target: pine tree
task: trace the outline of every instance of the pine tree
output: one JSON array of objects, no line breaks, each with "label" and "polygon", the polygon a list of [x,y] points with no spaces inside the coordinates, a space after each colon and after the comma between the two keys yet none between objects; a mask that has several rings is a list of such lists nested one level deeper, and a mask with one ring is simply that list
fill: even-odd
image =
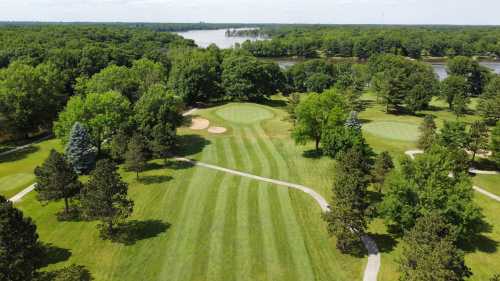
[{"label": "pine tree", "polygon": [[174,129],[170,125],[166,124],[159,124],[153,128],[153,139],[150,144],[150,148],[153,153],[155,157],[161,158],[167,161],[167,158],[170,154],[175,142],[176,133]]},{"label": "pine tree", "polygon": [[89,181],[84,186],[82,193],[82,207],[86,215],[91,218],[95,218],[101,221],[99,227],[102,237],[109,237],[113,235],[115,231],[115,226],[131,215],[134,206],[133,201],[127,198],[128,188],[127,183],[123,182],[117,170],[117,166],[111,160],[105,159],[97,162],[96,167],[91,173]]},{"label": "pine tree", "polygon": [[464,280],[472,275],[471,271],[465,264],[464,257],[464,253],[455,246],[456,236],[452,226],[445,223],[438,213],[432,213],[418,219],[414,228],[404,236],[402,255],[398,262],[401,273],[401,280],[430,281]]},{"label": "pine tree", "polygon": [[500,168],[500,121],[498,121],[495,127],[492,132],[491,137],[490,146],[492,153],[492,158]]},{"label": "pine tree", "polygon": [[351,128],[357,130],[361,130],[362,125],[358,118],[358,113],[355,111],[351,111],[348,119],[346,120],[345,125],[346,127]]},{"label": "pine tree", "polygon": [[436,131],[437,127],[434,121],[434,117],[430,115],[426,115],[422,123],[419,128],[420,134],[418,141],[418,146],[420,149],[427,150],[432,144],[436,139]]},{"label": "pine tree", "polygon": [[127,146],[127,151],[125,154],[125,167],[128,171],[132,171],[136,172],[137,180],[139,177],[139,173],[144,170],[147,161],[146,148],[145,144],[144,139],[141,135],[135,134],[130,140]]},{"label": "pine tree", "polygon": [[116,161],[120,161],[124,160],[124,156],[127,150],[128,136],[121,130],[120,129],[113,137],[111,142],[110,153],[112,159]]},{"label": "pine tree", "polygon": [[51,150],[50,155],[40,167],[36,167],[35,172],[37,179],[36,189],[38,198],[41,201],[56,201],[64,199],[65,205],[64,213],[67,215],[69,212],[69,205],[68,201],[73,197],[78,194],[81,188],[81,184],[78,179],[78,176],[71,165],[66,160],[62,154],[54,150]]},{"label": "pine tree", "polygon": [[38,236],[36,230],[36,226],[30,218],[23,217],[23,213],[19,210],[13,207],[12,203],[2,196],[0,196],[0,280],[17,281],[28,281],[32,280],[35,272],[41,260],[42,252],[38,240]]},{"label": "pine tree", "polygon": [[96,152],[95,148],[92,144],[92,140],[87,130],[77,121],[73,126],[70,134],[69,141],[66,148],[65,153],[68,161],[70,162],[77,173],[82,174],[88,173],[94,167],[96,158]]},{"label": "pine tree", "polygon": [[385,151],[381,153],[376,157],[372,172],[372,180],[374,184],[378,187],[379,192],[380,192],[385,180],[386,175],[394,168],[394,165],[391,157],[389,153],[390,152]]},{"label": "pine tree", "polygon": [[362,249],[361,235],[365,232],[367,224],[365,213],[368,207],[367,198],[367,189],[368,181],[364,170],[366,165],[361,152],[353,149],[341,154],[335,167],[335,178],[332,190],[333,194],[332,202],[330,205],[330,211],[325,214],[324,217],[328,224],[328,229],[329,233],[336,236],[337,240],[337,248],[344,253],[351,253],[356,254],[361,253]]}]

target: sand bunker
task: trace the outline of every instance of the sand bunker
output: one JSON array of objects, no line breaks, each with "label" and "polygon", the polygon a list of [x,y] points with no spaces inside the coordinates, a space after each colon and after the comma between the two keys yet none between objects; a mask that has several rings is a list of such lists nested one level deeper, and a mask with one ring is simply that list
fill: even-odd
[{"label": "sand bunker", "polygon": [[203,130],[209,127],[209,120],[202,118],[193,118],[192,121],[190,128],[190,129],[195,130]]},{"label": "sand bunker", "polygon": [[221,134],[226,132],[227,130],[226,128],[222,127],[212,127],[208,128],[208,130],[209,133],[217,134]]}]

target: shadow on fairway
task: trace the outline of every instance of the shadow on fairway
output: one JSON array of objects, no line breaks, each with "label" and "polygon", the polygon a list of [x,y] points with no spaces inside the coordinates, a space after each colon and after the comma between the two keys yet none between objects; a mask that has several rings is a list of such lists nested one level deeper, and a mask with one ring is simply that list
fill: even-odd
[{"label": "shadow on fairway", "polygon": [[113,236],[112,241],[126,245],[134,245],[138,241],[156,237],[162,233],[166,232],[170,228],[171,224],[164,222],[160,220],[145,220],[143,221],[133,220],[118,226],[116,234]]},{"label": "shadow on fairway", "polygon": [[40,267],[45,267],[49,265],[54,264],[61,262],[67,261],[70,258],[71,254],[70,250],[63,248],[58,247],[53,245],[53,244],[48,243],[46,244],[42,244],[41,247],[42,252],[44,257],[41,261]]},{"label": "shadow on fairway", "polygon": [[175,161],[169,161],[166,165],[165,167],[170,169],[177,170],[188,169],[194,166],[194,164],[190,162],[181,161],[177,161],[173,160]]},{"label": "shadow on fairway", "polygon": [[148,175],[144,176],[145,175],[141,176],[140,177],[138,181],[143,184],[147,185],[163,183],[169,181],[173,179],[173,177],[165,175]]},{"label": "shadow on fairway", "polygon": [[480,233],[475,235],[467,242],[459,245],[464,251],[469,252],[474,252],[478,251],[488,253],[493,253],[497,252],[498,246],[499,243],[482,234],[483,233],[490,233],[492,230],[492,225],[488,224],[488,223],[483,221],[480,227]]},{"label": "shadow on fairway", "polygon": [[303,151],[302,156],[306,158],[317,159],[322,157],[323,155],[323,154],[320,148],[319,150],[314,149],[310,149],[310,150]]},{"label": "shadow on fairway", "polygon": [[30,146],[25,148],[18,151],[7,154],[0,157],[0,163],[12,162],[24,159],[25,158],[30,154],[37,152],[39,148],[34,146]]},{"label": "shadow on fairway", "polygon": [[369,233],[369,235],[376,243],[378,248],[381,253],[387,253],[393,251],[396,245],[397,245],[397,241],[392,234],[379,234]]},{"label": "shadow on fairway", "polygon": [[203,151],[204,147],[212,143],[208,140],[198,135],[192,134],[189,135],[185,135],[179,136],[177,140],[179,144],[176,150],[176,155],[182,157],[190,156],[199,153]]}]

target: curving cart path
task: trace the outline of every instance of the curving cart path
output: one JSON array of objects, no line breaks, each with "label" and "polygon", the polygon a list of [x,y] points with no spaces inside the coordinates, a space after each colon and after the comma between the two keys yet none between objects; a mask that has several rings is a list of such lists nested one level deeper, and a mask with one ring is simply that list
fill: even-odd
[{"label": "curving cart path", "polygon": [[[473,189],[478,192],[490,198],[499,202],[500,202],[500,197],[477,186],[473,186]],[[496,171],[488,171],[480,170],[473,168],[469,168],[469,172],[474,174],[493,175],[500,173]],[[409,150],[404,153],[407,155],[412,159],[415,159],[415,155],[424,153],[424,151],[420,150]]]},{"label": "curving cart path", "polygon": [[[329,206],[327,202],[319,193],[308,187],[301,185],[283,181],[268,178],[247,173],[214,165],[196,161],[186,158],[174,158],[175,160],[189,163],[193,165],[203,167],[228,173],[261,181],[267,182],[272,184],[284,186],[302,191],[312,197],[318,204],[324,213],[329,210]],[[363,243],[368,252],[368,261],[364,272],[363,281],[376,281],[380,266],[381,257],[377,246],[374,240],[367,235],[363,235],[362,238]]]}]

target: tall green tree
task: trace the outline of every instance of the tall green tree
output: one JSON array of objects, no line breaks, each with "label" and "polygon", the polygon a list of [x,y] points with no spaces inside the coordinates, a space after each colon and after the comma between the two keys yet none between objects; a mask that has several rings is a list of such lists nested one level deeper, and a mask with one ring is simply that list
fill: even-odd
[{"label": "tall green tree", "polygon": [[12,203],[0,195],[0,280],[17,281],[28,281],[33,280],[35,272],[40,262],[42,253],[38,239],[38,235],[36,231],[36,226],[30,218],[24,217],[22,212],[14,207]]},{"label": "tall green tree", "polygon": [[124,66],[110,65],[94,75],[89,79],[80,79],[76,86],[77,91],[81,94],[94,93],[106,93],[112,91],[118,92],[129,99],[131,101],[136,101],[138,98],[138,90],[139,86],[138,83],[130,69]]},{"label": "tall green tree", "polygon": [[419,128],[418,148],[425,150],[426,150],[431,147],[432,143],[433,144],[437,137],[437,133],[436,131],[437,127],[434,120],[434,117],[430,115],[426,115],[423,120]]},{"label": "tall green tree", "polygon": [[98,148],[98,153],[100,153],[102,143],[107,139],[111,139],[115,132],[130,121],[131,112],[130,103],[126,97],[117,92],[113,92],[101,93],[90,93],[84,96],[77,95],[70,99],[64,111],[60,112],[58,120],[54,124],[54,130],[57,137],[61,139],[63,143],[67,143],[71,129],[75,122],[80,122],[89,132],[94,146]]},{"label": "tall green tree", "polygon": [[[418,157],[413,161],[405,161],[401,169],[392,173],[385,181],[385,196],[379,208],[380,213],[390,227],[401,232],[408,231],[415,225],[417,219],[431,212],[436,212],[443,218],[446,223],[454,225],[457,229],[457,234],[460,241],[467,241],[473,238],[480,231],[482,223],[482,215],[480,209],[473,200],[473,194],[472,183],[465,171],[456,171],[453,158],[448,149],[438,146],[433,146],[424,154]],[[453,171],[453,177],[448,176]]]},{"label": "tall green tree", "polygon": [[335,177],[332,190],[333,196],[329,211],[323,216],[328,224],[328,229],[329,233],[337,237],[337,248],[344,253],[360,253],[362,248],[361,236],[366,230],[367,223],[366,214],[366,210],[368,206],[367,193],[367,187],[368,183],[364,168],[365,165],[362,152],[354,149],[341,154],[335,167]]},{"label": "tall green tree", "polygon": [[66,158],[76,172],[80,174],[84,174],[89,172],[94,167],[96,159],[96,150],[92,143],[92,140],[88,132],[79,122],[75,122],[72,128],[69,136],[69,140],[66,146],[65,152]]},{"label": "tall green tree", "polygon": [[69,201],[79,193],[81,189],[81,184],[78,179],[78,176],[70,163],[66,160],[62,154],[52,149],[49,156],[42,165],[35,168],[37,198],[42,201],[53,201],[64,200],[65,206],[64,211],[65,215],[69,213]]},{"label": "tall green tree", "polygon": [[487,126],[484,122],[480,121],[476,121],[471,124],[468,134],[469,132],[468,141],[466,145],[467,150],[472,153],[472,161],[474,161],[477,153],[480,150],[486,149],[488,146],[488,130]]},{"label": "tall green tree", "polygon": [[460,76],[464,77],[468,83],[468,88],[472,96],[478,96],[482,94],[487,83],[490,75],[491,75],[489,69],[480,65],[477,61],[472,58],[463,56],[456,56],[448,61],[446,67],[449,75]]},{"label": "tall green tree", "polygon": [[[313,93],[308,94],[300,101],[295,110],[295,115],[297,119],[293,130],[292,135],[296,143],[303,144],[310,140],[314,140],[316,150],[319,151],[319,146],[323,132],[329,121],[330,113],[333,115],[345,115],[346,111],[345,102],[342,96],[335,90],[331,90],[321,94]],[[343,125],[345,116],[338,118]]]},{"label": "tall green tree", "polygon": [[97,162],[96,168],[92,171],[88,183],[84,184],[81,201],[83,210],[88,217],[98,219],[102,222],[98,227],[103,238],[109,237],[115,234],[116,225],[122,222],[132,214],[134,203],[128,197],[128,185],[121,178],[114,163],[108,159],[104,159]]},{"label": "tall green tree", "polygon": [[113,160],[120,162],[120,161],[124,160],[124,157],[127,150],[127,145],[129,140],[129,136],[122,130],[119,130],[113,137],[111,141],[110,150],[110,155]]},{"label": "tall green tree", "polygon": [[492,131],[491,136],[490,144],[490,148],[492,152],[492,158],[500,168],[500,121],[498,121],[496,125]]},{"label": "tall green tree", "polygon": [[372,181],[377,187],[379,191],[380,192],[383,185],[384,185],[385,179],[389,172],[394,168],[394,164],[392,158],[389,153],[388,151],[383,151],[382,153],[378,154],[376,158],[375,159],[371,175],[372,175]]},{"label": "tall green tree", "polygon": [[478,103],[477,110],[487,123],[493,125],[500,120],[500,75],[497,75],[488,83],[484,92],[480,97]]},{"label": "tall green tree", "polygon": [[462,149],[466,148],[469,141],[469,135],[466,129],[466,124],[462,122],[451,122],[445,121],[443,127],[440,132],[438,139],[438,142],[443,146],[452,149]]},{"label": "tall green tree", "polygon": [[139,179],[139,173],[143,171],[146,165],[147,161],[147,148],[143,135],[135,134],[129,141],[127,146],[127,150],[125,154],[125,166],[127,170],[136,172],[137,179]]},{"label": "tall green tree", "polygon": [[415,226],[409,231],[405,235],[403,239],[403,248],[401,257],[398,261],[401,274],[400,280],[431,281],[465,280],[473,274],[465,264],[464,257],[464,253],[456,247],[456,235],[452,225],[443,220],[438,213],[432,212],[431,213],[417,219]]},{"label": "tall green tree", "polygon": [[463,76],[450,75],[441,82],[440,93],[440,97],[447,102],[450,110],[454,110],[454,107],[459,106],[463,100],[470,101],[469,92],[470,94],[469,85],[467,81]]}]

